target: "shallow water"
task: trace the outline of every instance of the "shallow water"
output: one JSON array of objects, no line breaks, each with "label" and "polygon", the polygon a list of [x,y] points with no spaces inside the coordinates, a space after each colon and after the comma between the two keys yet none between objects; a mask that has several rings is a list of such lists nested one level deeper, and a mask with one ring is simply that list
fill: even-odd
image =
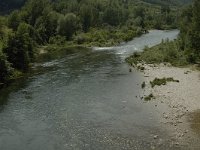
[{"label": "shallow water", "polygon": [[[93,48],[93,50],[78,50],[74,53],[63,53],[59,55],[50,56],[46,55],[37,63],[33,67],[32,71],[33,75],[15,82],[11,85],[0,92],[0,150],[66,150],[70,149],[81,150],[122,149],[151,149],[155,148],[164,149],[170,149],[174,146],[169,145],[168,136],[165,130],[160,127],[157,117],[157,113],[153,106],[140,100],[139,96],[142,96],[141,90],[142,76],[138,71],[129,72],[129,66],[124,62],[124,58],[130,55],[136,50],[142,50],[146,45],[151,46],[159,43],[163,38],[175,39],[178,33],[178,30],[170,31],[160,31],[154,30],[147,34],[130,42],[117,47],[107,48]],[[163,138],[154,140],[154,135],[158,135]]]}]

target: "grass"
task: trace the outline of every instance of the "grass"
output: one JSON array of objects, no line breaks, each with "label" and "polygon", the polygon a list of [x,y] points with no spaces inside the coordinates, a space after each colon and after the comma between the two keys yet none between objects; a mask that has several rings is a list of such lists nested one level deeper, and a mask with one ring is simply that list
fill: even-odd
[{"label": "grass", "polygon": [[169,82],[179,82],[179,80],[174,80],[174,79],[170,77],[171,78],[160,78],[162,79],[156,78],[152,81],[150,81],[151,86],[152,88],[156,86],[157,84],[157,86],[166,85],[168,81]]},{"label": "grass", "polygon": [[144,98],[145,101],[149,101],[156,98],[154,96],[152,93],[150,94]]},{"label": "grass", "polygon": [[166,40],[168,41],[164,41],[158,45],[150,48],[146,47],[143,52],[136,52],[131,56],[126,59],[127,62],[132,65],[132,64],[136,64],[143,61],[146,63],[151,64],[158,64],[167,62],[173,65],[174,66],[184,66],[189,64],[188,60],[187,59],[187,55],[183,52],[185,51],[180,51],[178,48],[177,42],[175,41],[170,41]]},{"label": "grass", "polygon": [[144,33],[143,29],[139,27],[129,26],[114,27],[108,26],[104,26],[106,27],[98,28],[91,28],[89,31],[85,33],[80,31],[75,35],[74,35],[70,41],[66,41],[66,40],[64,37],[60,36],[51,37],[49,41],[50,43],[48,44],[53,45],[58,47],[67,47],[72,46],[72,47],[76,46],[89,47],[101,47],[114,46],[118,45],[123,42],[127,42],[138,36],[142,35]]},{"label": "grass", "polygon": [[108,46],[112,46],[117,45],[123,42],[126,42],[131,40],[135,37],[140,36],[143,32],[141,28],[137,27],[129,26],[130,27],[125,26],[121,27],[114,27],[116,28],[111,27],[107,26],[109,27],[99,28],[91,28],[89,32],[85,33],[80,33],[75,36],[74,35],[73,42],[77,44],[82,45],[89,47],[96,46],[101,47]]}]

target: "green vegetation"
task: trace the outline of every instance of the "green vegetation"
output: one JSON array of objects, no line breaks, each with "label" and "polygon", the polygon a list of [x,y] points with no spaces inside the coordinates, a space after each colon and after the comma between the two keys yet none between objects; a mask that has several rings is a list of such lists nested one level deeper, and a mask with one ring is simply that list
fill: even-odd
[{"label": "green vegetation", "polygon": [[150,82],[152,88],[156,86],[157,84],[157,86],[166,85],[168,81],[169,82],[179,82],[179,80],[175,80],[172,78],[164,78],[158,79],[160,78],[155,78],[154,80]]},{"label": "green vegetation", "polygon": [[195,64],[200,62],[200,13],[198,12],[200,9],[200,1],[196,0],[195,0],[193,4],[194,5],[190,5],[183,9],[183,10],[180,17],[179,22],[180,33],[178,39],[174,41],[164,41],[160,44],[151,48],[146,47],[143,52],[139,53],[137,52],[125,60],[130,64],[136,64],[139,62],[143,61],[147,63],[163,63],[168,62],[175,66],[183,66],[191,64]]},{"label": "green vegetation", "polygon": [[150,100],[155,99],[154,95],[152,93],[147,96],[143,98],[145,99],[143,100],[148,101],[152,101]]},{"label": "green vegetation", "polygon": [[150,48],[146,47],[145,48],[143,52],[136,52],[131,56],[126,59],[127,62],[131,64],[136,64],[143,61],[146,63],[151,64],[155,64],[155,63],[159,64],[160,63],[164,63],[168,62],[173,65],[176,66],[183,66],[189,64],[189,59],[187,55],[184,51],[180,50],[178,45],[178,41],[170,41],[166,40],[168,41],[164,41],[160,44]]},{"label": "green vegetation", "polygon": [[144,89],[146,85],[146,83],[144,81],[141,85],[141,88]]},{"label": "green vegetation", "polygon": [[122,26],[124,27],[115,27],[109,28],[111,27],[96,28],[92,28],[88,31],[90,32],[80,34],[74,37],[76,44],[85,45],[90,47],[91,46],[110,46],[117,45],[122,42],[124,41],[128,41],[132,39],[137,36],[141,35],[143,33],[142,28],[136,27],[128,27]]},{"label": "green vegetation", "polygon": [[181,49],[186,53],[188,57],[188,62],[189,60],[192,64],[193,63],[199,62],[200,56],[200,12],[199,14],[200,6],[200,1],[196,0],[192,3],[194,4],[184,9],[181,15],[180,27],[180,31],[181,31],[179,39],[180,49]]}]

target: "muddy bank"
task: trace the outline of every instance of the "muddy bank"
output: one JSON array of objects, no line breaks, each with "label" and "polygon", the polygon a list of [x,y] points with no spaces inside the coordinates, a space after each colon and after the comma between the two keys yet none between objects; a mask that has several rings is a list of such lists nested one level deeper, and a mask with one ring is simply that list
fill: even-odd
[{"label": "muddy bank", "polygon": [[[186,146],[192,149],[199,149],[200,147],[200,90],[200,72],[193,70],[190,68],[178,68],[163,64],[159,65],[145,65],[147,64],[141,66],[144,67],[144,76],[145,86],[143,96],[140,97],[144,99],[144,98],[151,94],[155,97],[147,103],[152,103],[160,116],[160,122],[163,127],[171,134],[171,138],[178,142],[174,143],[182,147]],[[150,81],[152,81],[156,78],[172,78],[180,82],[167,82],[167,85],[156,86],[152,88]]]}]

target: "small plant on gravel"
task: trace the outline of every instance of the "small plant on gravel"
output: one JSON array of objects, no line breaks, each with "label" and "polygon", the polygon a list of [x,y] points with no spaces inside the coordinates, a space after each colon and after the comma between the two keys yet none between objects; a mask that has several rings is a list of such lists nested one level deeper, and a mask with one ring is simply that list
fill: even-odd
[{"label": "small plant on gravel", "polygon": [[141,85],[141,88],[144,89],[146,85],[146,83],[144,81]]},{"label": "small plant on gravel", "polygon": [[169,82],[179,82],[179,80],[174,80],[174,79],[170,77],[171,78],[160,78],[162,79],[156,78],[152,81],[150,81],[151,86],[152,88],[156,86],[156,85],[161,86],[162,85],[166,85],[168,81]]},{"label": "small plant on gravel", "polygon": [[149,101],[156,98],[154,96],[152,93],[150,94],[144,98],[145,101]]},{"label": "small plant on gravel", "polygon": [[137,69],[141,71],[144,71],[145,69],[146,68],[142,66],[138,66]]}]

